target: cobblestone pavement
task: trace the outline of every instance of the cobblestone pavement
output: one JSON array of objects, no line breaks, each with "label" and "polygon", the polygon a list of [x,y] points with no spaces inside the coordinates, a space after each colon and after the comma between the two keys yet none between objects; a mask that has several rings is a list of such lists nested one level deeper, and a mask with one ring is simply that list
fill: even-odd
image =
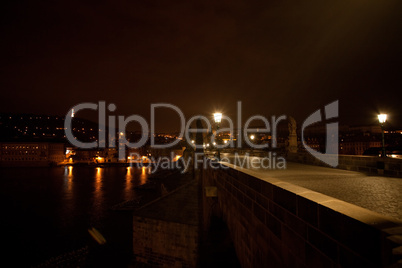
[{"label": "cobblestone pavement", "polygon": [[290,162],[286,162],[286,169],[260,168],[247,167],[259,173],[261,171],[264,175],[297,185],[362,207],[397,219],[402,220],[402,178],[397,178],[381,176],[373,176],[358,172],[302,164]]}]

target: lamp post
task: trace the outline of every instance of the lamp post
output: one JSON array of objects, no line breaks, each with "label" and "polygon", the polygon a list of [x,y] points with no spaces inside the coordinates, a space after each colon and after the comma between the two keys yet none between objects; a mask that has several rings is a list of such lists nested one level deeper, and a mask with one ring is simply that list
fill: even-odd
[{"label": "lamp post", "polygon": [[382,155],[380,156],[385,157],[386,157],[385,145],[384,132],[384,126],[383,128],[385,121],[386,123],[387,115],[388,114],[379,114],[378,117],[379,122],[381,127],[382,133]]},{"label": "lamp post", "polygon": [[[214,120],[217,125],[216,131],[220,130],[219,129],[219,125],[222,119],[222,113],[214,113],[213,116],[214,116]],[[218,144],[217,153],[217,157],[219,161],[220,159],[220,153],[219,146]]]}]

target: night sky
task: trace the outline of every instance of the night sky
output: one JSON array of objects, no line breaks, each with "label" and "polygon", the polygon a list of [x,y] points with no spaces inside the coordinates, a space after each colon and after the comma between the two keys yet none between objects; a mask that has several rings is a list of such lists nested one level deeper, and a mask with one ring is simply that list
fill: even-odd
[{"label": "night sky", "polygon": [[[101,100],[118,105],[114,115],[126,115],[139,114],[148,118],[151,103],[165,102],[177,105],[188,117],[197,114],[209,115],[217,110],[235,118],[237,101],[242,101],[244,118],[256,114],[267,116],[284,114],[293,116],[300,122],[316,110],[335,100],[340,100],[340,122],[358,125],[375,123],[377,112],[388,112],[390,124],[402,128],[402,66],[402,0],[302,1],[239,1],[235,0],[225,1],[77,1],[64,1],[10,1],[1,8],[1,60],[0,85],[1,89],[0,112],[5,112],[65,115],[71,107],[82,102],[97,102]],[[176,114],[171,111],[157,112],[158,131],[173,131],[178,122]],[[94,117],[93,112],[81,116]]]}]

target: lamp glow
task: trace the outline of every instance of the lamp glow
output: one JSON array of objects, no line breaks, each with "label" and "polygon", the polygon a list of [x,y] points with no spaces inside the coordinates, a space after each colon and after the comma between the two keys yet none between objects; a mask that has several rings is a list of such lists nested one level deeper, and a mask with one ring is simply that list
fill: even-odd
[{"label": "lamp glow", "polygon": [[220,123],[222,119],[222,113],[214,113],[213,116],[214,116],[214,120],[216,123]]},{"label": "lamp glow", "polygon": [[381,124],[385,123],[387,118],[387,114],[379,114],[378,117],[378,119]]},{"label": "lamp glow", "polygon": [[382,135],[382,152],[381,156],[384,157],[386,157],[385,143],[384,130],[384,123],[385,123],[387,118],[387,114],[379,114],[378,117],[379,122],[381,127]]}]

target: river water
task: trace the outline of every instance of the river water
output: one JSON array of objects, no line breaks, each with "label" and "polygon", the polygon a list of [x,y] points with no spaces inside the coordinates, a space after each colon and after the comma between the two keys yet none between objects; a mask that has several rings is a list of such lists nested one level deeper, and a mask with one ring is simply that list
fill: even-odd
[{"label": "river water", "polygon": [[107,242],[105,248],[99,257],[104,265],[109,261],[116,267],[123,267],[130,259],[132,240],[131,236],[132,224],[132,216],[130,212],[113,211],[109,208],[118,203],[136,198],[134,187],[146,183],[148,178],[148,168],[120,167],[108,167],[70,166],[68,167],[38,168],[10,168],[0,169],[0,201],[1,215],[0,220],[2,251],[1,255],[0,266],[7,267],[29,267],[37,265],[52,257],[57,256],[87,246],[91,249],[100,247],[88,233],[88,229],[95,227],[104,236]]}]

